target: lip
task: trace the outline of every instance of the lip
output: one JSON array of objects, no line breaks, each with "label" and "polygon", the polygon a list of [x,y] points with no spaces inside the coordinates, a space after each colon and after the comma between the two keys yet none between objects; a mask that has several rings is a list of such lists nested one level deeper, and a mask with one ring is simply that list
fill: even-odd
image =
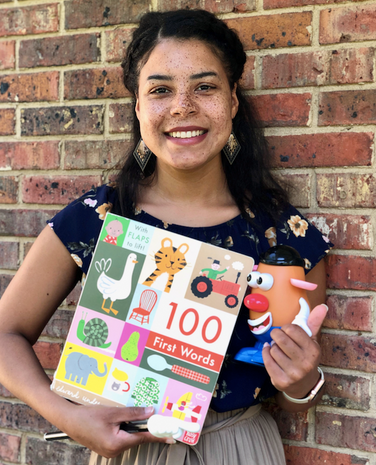
[{"label": "lip", "polygon": [[[182,127],[175,127],[170,129],[164,133],[168,141],[170,141],[176,145],[185,146],[198,144],[204,140],[207,136],[208,130],[204,128],[195,126],[186,126]],[[168,135],[168,133],[177,132],[184,132],[191,131],[205,131],[204,134],[198,136],[187,138],[182,139],[182,138],[173,137]]]}]

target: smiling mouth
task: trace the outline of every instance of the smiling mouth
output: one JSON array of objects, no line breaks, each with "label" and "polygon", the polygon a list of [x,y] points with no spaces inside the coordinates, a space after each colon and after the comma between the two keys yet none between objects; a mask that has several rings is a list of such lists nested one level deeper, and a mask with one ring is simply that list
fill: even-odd
[{"label": "smiling mouth", "polygon": [[252,333],[256,335],[258,334],[262,334],[268,331],[270,328],[272,324],[272,314],[269,312],[264,315],[258,319],[254,320],[249,319],[248,322],[249,327]]},{"label": "smiling mouth", "polygon": [[183,131],[171,132],[165,133],[170,137],[183,139],[201,136],[201,135],[206,134],[204,133],[208,131],[202,130],[196,130],[192,131]]}]

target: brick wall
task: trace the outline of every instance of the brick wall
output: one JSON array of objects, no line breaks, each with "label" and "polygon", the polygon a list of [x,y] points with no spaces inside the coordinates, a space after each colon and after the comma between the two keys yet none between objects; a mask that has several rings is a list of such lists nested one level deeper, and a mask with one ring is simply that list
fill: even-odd
[{"label": "brick wall", "polygon": [[[329,313],[323,331],[323,365],[327,380],[326,394],[318,408],[305,414],[289,415],[272,407],[284,439],[288,465],[376,465],[376,331],[374,321],[376,270],[374,238],[376,191],[374,140],[376,116],[375,54],[376,38],[376,5],[374,1],[306,0],[141,0],[136,2],[131,0],[0,0],[0,295],[6,287],[46,219],[82,192],[108,178],[107,169],[114,166],[126,148],[129,129],[130,100],[121,83],[120,60],[133,28],[143,12],[181,7],[201,7],[218,14],[240,33],[248,54],[247,71],[242,82],[256,103],[264,124],[278,173],[290,179],[296,187],[293,201],[336,245],[327,262]],[[0,464],[86,464],[89,452],[76,444],[67,442],[44,443],[41,434],[52,427],[0,385]],[[66,300],[46,328],[35,348],[47,372],[53,375],[78,294],[77,289]]]}]

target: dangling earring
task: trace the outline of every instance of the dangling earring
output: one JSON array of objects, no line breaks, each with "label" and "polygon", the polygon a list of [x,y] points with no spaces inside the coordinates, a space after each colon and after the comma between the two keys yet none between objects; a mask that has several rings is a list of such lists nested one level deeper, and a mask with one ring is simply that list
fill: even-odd
[{"label": "dangling earring", "polygon": [[228,140],[223,148],[223,150],[230,165],[232,165],[241,148],[241,146],[233,131],[232,131],[228,139]]},{"label": "dangling earring", "polygon": [[140,140],[137,145],[133,152],[133,155],[141,169],[142,173],[143,172],[149,160],[152,153],[152,151],[147,147],[142,138],[140,138]]}]

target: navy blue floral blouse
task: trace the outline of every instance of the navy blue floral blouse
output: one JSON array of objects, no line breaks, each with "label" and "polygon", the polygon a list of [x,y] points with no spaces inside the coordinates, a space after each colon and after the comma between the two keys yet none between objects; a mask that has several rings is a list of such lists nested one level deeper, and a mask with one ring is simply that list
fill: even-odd
[{"label": "navy blue floral blouse", "polygon": [[[179,234],[253,257],[257,264],[259,255],[272,246],[279,244],[286,244],[295,248],[305,261],[306,273],[315,266],[329,251],[332,246],[329,240],[291,205],[284,213],[277,227],[273,226],[272,220],[267,216],[255,215],[249,210],[247,212],[253,220],[254,227],[240,215],[233,219],[217,226],[205,227],[189,227],[166,223],[136,208],[135,219],[143,223]],[[63,243],[82,272],[82,281],[84,280],[90,264],[92,256],[106,213],[110,211],[117,213],[118,198],[116,189],[108,185],[104,185],[88,192],[58,213],[48,223]],[[232,359],[240,349],[254,345],[253,336],[247,326],[248,310],[244,305],[240,312],[228,349],[211,405],[214,410],[222,412],[250,406],[275,393],[265,368],[238,362]]]}]

